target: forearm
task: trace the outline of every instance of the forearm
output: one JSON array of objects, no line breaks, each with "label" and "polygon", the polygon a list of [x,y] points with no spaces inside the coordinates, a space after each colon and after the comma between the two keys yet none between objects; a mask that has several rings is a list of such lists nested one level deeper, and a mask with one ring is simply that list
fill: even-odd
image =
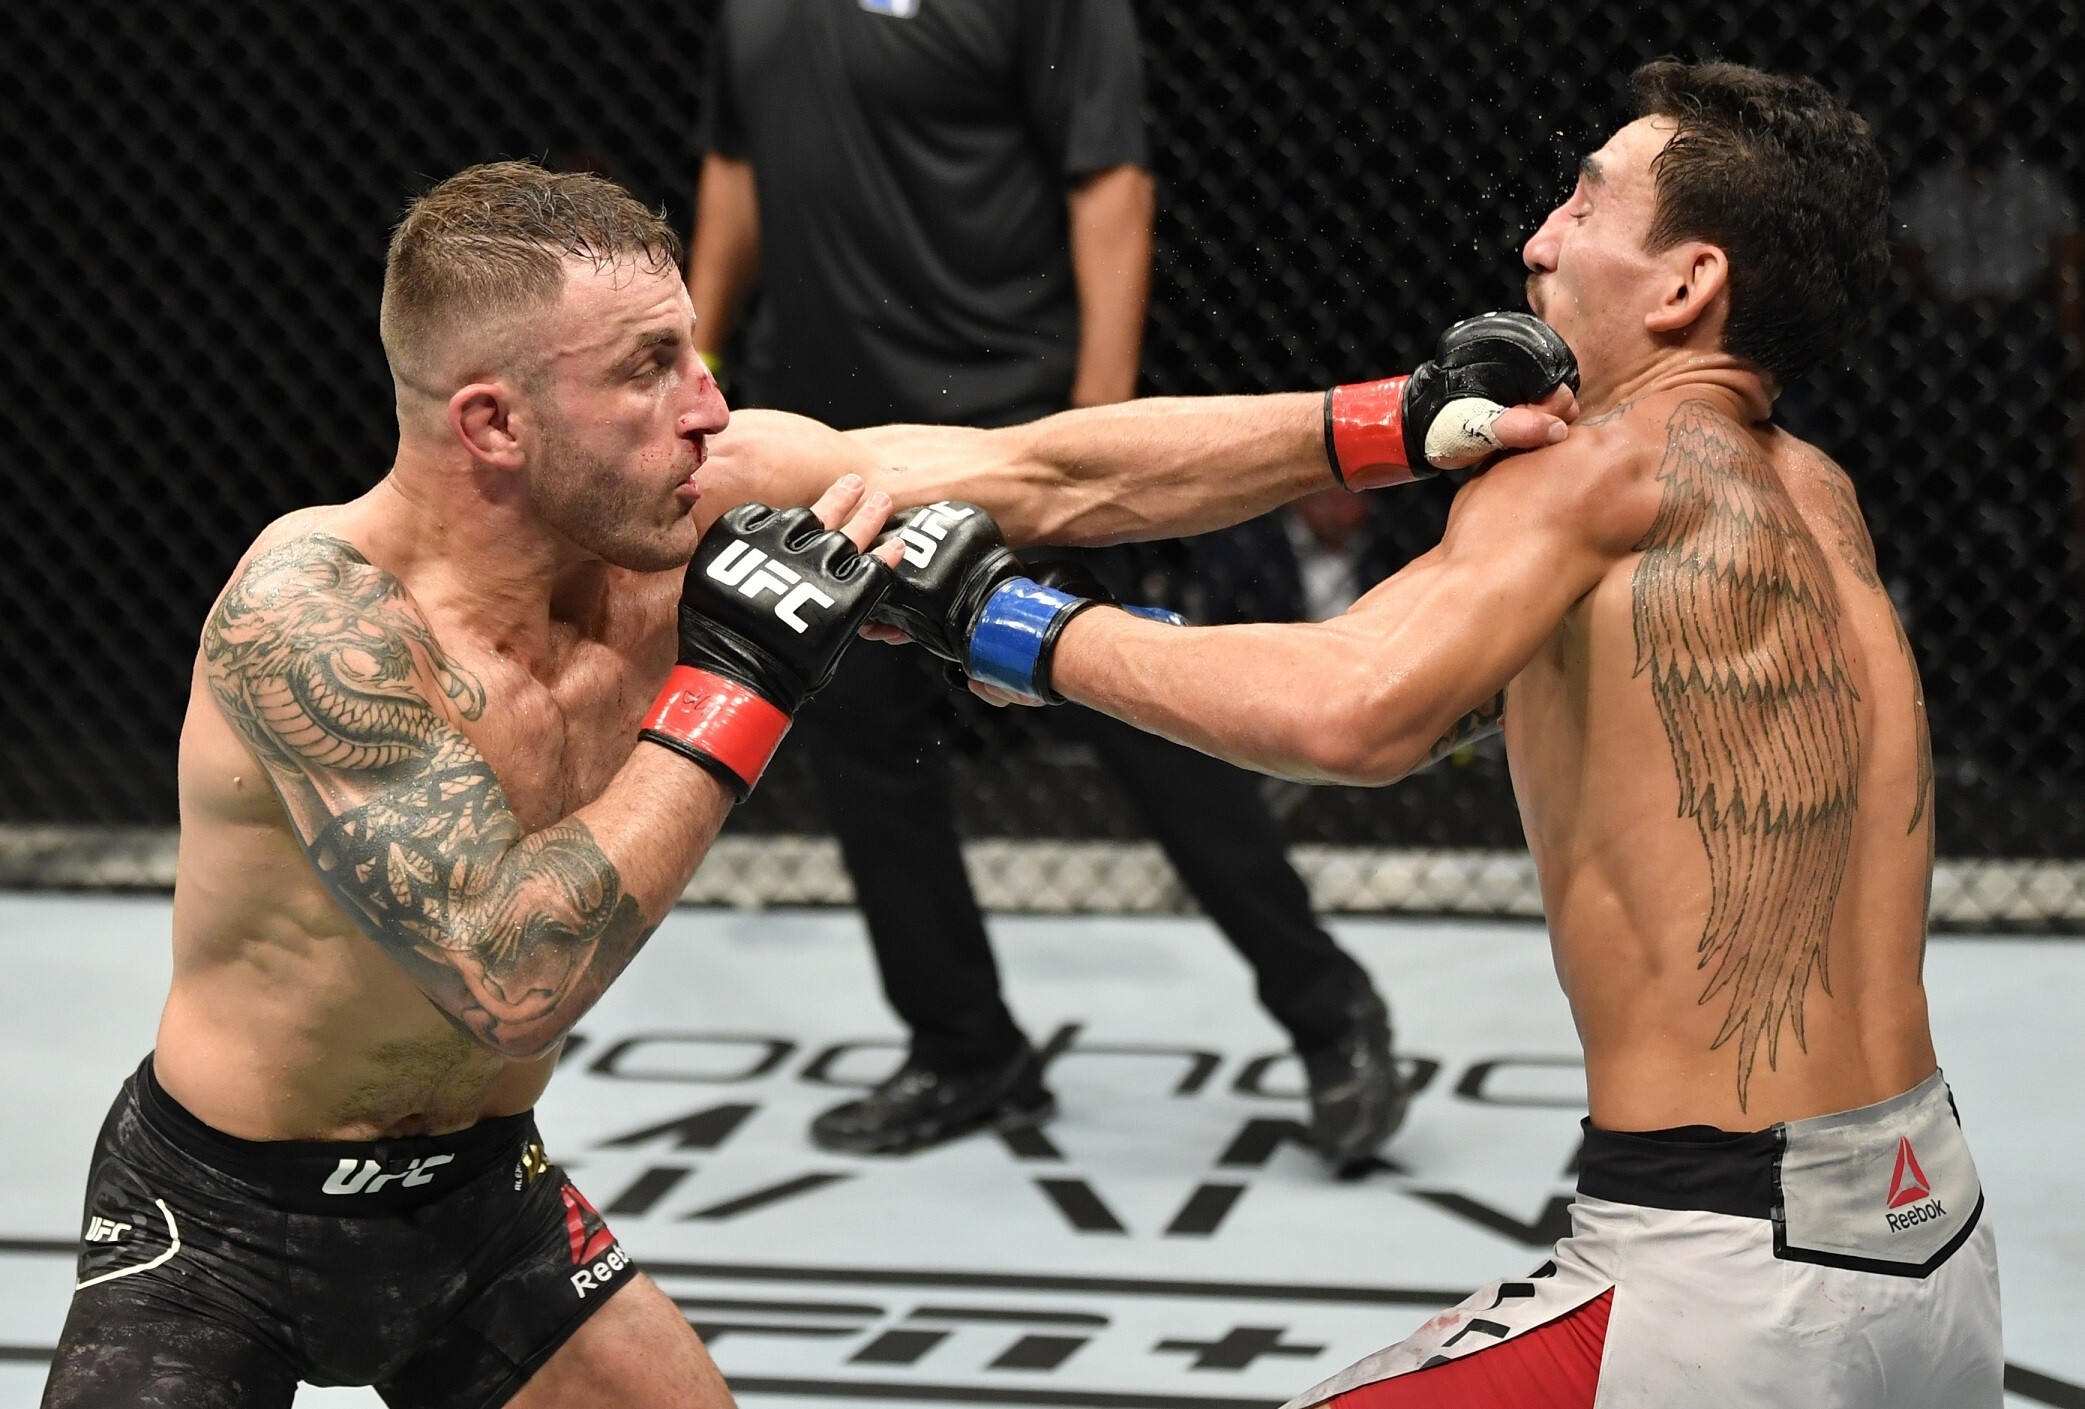
[{"label": "forearm", "polygon": [[1080,334],[1071,406],[1086,407],[1125,401],[1134,395],[1148,294],[1154,203],[1151,177],[1136,166],[1123,166],[1091,176],[1074,188],[1068,195],[1070,248],[1079,308]]},{"label": "forearm", "polygon": [[1026,425],[991,431],[919,426],[882,427],[847,434],[881,466],[871,484],[890,492],[900,508],[951,498],[975,501],[994,513],[1011,544],[1099,545],[1206,532],[1257,516],[1333,482],[1324,454],[1322,393],[1145,400],[1064,412]]},{"label": "forearm", "polygon": [[1447,700],[1429,700],[1368,664],[1377,657],[1346,622],[1183,628],[1140,620],[1120,611],[1089,610],[1068,623],[1056,646],[1050,681],[1063,696],[1145,730],[1255,771],[1306,781],[1377,785],[1393,781],[1428,761],[1433,744],[1452,729],[1456,710]]},{"label": "forearm", "polygon": [[697,515],[706,525],[737,504],[804,505],[842,474],[857,473],[903,508],[954,498],[980,503],[995,515],[1011,544],[1097,545],[1201,532],[1243,521],[1333,483],[1324,452],[1321,393],[1150,400],[1065,413],[1002,430],[900,424],[843,433],[803,417],[765,411],[737,412],[728,431],[712,439]]},{"label": "forearm", "polygon": [[657,924],[673,909],[730,814],[734,799],[718,777],[678,752],[644,739],[601,796],[572,814],[571,820],[585,825],[616,872],[622,893],[634,901],[648,928]]},{"label": "forearm", "polygon": [[[713,444],[702,513],[711,517],[733,503],[801,504],[835,473],[857,471],[901,509],[951,498],[980,503],[994,515],[1010,544],[1100,545],[1205,532],[1241,522],[1341,480],[1327,456],[1328,397],[1312,392],[1259,396],[1153,399],[1073,410],[998,431],[901,424],[842,433],[803,418],[761,412],[741,417]],[[1528,375],[1549,371],[1557,378],[1540,402],[1509,407],[1463,434],[1489,446],[1517,450],[1547,448],[1561,441],[1576,407],[1564,369],[1534,366]],[[1393,457],[1356,461],[1357,484],[1386,485],[1408,477],[1405,439],[1396,437]],[[1345,432],[1360,435],[1373,423],[1351,405]],[[1360,455],[1389,455],[1383,443],[1347,447]],[[1377,399],[1397,394],[1395,382],[1373,385]],[[1559,339],[1543,329],[1562,363],[1570,360]]]},{"label": "forearm", "polygon": [[705,157],[698,195],[697,219],[690,250],[688,284],[696,321],[694,335],[698,350],[713,357],[721,356],[736,326],[748,294],[758,278],[761,252],[756,188],[751,164],[713,154]]}]

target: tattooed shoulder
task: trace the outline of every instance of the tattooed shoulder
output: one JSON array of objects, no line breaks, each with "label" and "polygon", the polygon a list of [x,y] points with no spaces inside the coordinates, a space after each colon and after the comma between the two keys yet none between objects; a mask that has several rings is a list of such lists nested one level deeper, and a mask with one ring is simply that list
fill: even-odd
[{"label": "tattooed shoulder", "polygon": [[1842,603],[1824,554],[1764,455],[1742,429],[1701,402],[1689,401],[1673,411],[1657,476],[1662,498],[1631,581],[1637,676],[1648,678],[1675,762],[1681,815],[1694,821],[1708,861],[1711,895],[1698,950],[1707,976],[1700,1002],[1724,1001],[1725,1013],[1711,1049],[1737,1043],[1737,1090],[1742,1108],[1758,1055],[1775,1068],[1784,1028],[1805,1048],[1805,1004],[1812,976],[1829,997],[1828,939],[1851,848],[1861,749],[1857,692],[1841,638]]},{"label": "tattooed shoulder", "polygon": [[1841,467],[1814,447],[1806,447],[1820,474],[1831,501],[1833,535],[1839,556],[1861,584],[1875,591],[1882,588],[1874,545],[1849,477]]},{"label": "tattooed shoulder", "polygon": [[407,762],[426,747],[442,719],[418,688],[419,679],[430,680],[464,720],[477,720],[486,708],[483,684],[451,660],[396,577],[372,564],[349,543],[330,535],[312,534],[257,553],[226,590],[204,627],[202,652],[212,695],[251,744],[284,763],[310,762],[338,768],[375,768]]}]

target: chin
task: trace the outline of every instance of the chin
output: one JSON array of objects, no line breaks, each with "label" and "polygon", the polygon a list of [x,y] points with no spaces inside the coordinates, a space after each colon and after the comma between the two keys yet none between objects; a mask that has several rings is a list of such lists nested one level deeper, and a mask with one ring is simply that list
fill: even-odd
[{"label": "chin", "polygon": [[643,573],[659,573],[685,570],[693,556],[696,544],[694,535],[674,535],[642,545],[617,564],[631,571]]},{"label": "chin", "polygon": [[687,568],[700,542],[701,529],[691,514],[678,520],[651,545],[653,566],[645,570],[660,572]]},{"label": "chin", "polygon": [[668,528],[648,533],[632,533],[609,536],[598,542],[582,545],[611,566],[627,571],[642,573],[659,573],[684,569],[693,556],[699,535],[692,521],[681,521]]}]

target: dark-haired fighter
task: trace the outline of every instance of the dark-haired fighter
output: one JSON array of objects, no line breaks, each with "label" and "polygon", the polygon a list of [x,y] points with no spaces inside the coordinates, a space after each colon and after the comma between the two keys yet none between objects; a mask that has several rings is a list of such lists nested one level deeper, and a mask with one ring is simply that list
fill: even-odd
[{"label": "dark-haired fighter", "polygon": [[413,205],[391,243],[383,305],[383,339],[396,384],[400,445],[388,477],[354,502],[299,511],[264,530],[205,622],[180,755],[182,840],[173,912],[174,975],[155,1050],[120,1092],[94,1151],[77,1287],[43,1401],[53,1409],[287,1409],[298,1384],[374,1384],[391,1406],[727,1406],[731,1399],[698,1338],[542,1148],[530,1114],[569,1029],[620,973],[673,902],[806,696],[827,678],[889,576],[861,553],[890,506],[854,480],[834,485],[809,512],[739,508],[698,536],[693,478],[727,410],[695,351],[674,234],[609,182],[501,163],[453,176]]},{"label": "dark-haired fighter", "polygon": [[[1533,1274],[1494,1285],[1294,1402],[1357,1409],[1735,1406],[1879,1409],[1997,1409],[2002,1377],[1996,1260],[1977,1175],[1935,1058],[1921,973],[1933,831],[1931,770],[1918,675],[1845,472],[1770,419],[1777,390],[1830,355],[1870,309],[1889,257],[1886,170],[1866,126],[1817,84],[1730,66],[1659,63],[1636,75],[1641,114],[1586,160],[1576,189],[1526,245],[1530,302],[1577,353],[1586,418],[1559,444],[1505,461],[1461,489],[1441,544],[1325,624],[1171,628],[1031,589],[994,557],[992,535],[947,526],[941,544],[973,569],[960,590],[939,594],[911,567],[886,602],[936,619],[943,648],[1014,695],[1068,698],[1217,755],[1289,777],[1387,784],[1500,719],[1528,839],[1539,868],[1557,966],[1584,1042],[1590,1105],[1572,1233]],[[888,428],[843,440],[782,423],[746,427],[746,448],[767,457],[787,443],[829,468],[875,461],[912,467],[878,482],[985,505],[1016,539],[1088,541],[1209,529],[1323,485],[1327,471],[1322,397],[1137,403],[990,433]],[[1369,430],[1336,426],[1333,470],[1369,449]]]}]

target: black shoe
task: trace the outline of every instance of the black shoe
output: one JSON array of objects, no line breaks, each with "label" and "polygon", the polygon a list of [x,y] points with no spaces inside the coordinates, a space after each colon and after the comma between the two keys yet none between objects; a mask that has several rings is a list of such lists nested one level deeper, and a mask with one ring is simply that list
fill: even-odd
[{"label": "black shoe", "polygon": [[1410,1093],[1391,1056],[1391,1036],[1388,1011],[1373,989],[1364,985],[1345,1005],[1343,1029],[1329,1043],[1299,1053],[1308,1078],[1312,1141],[1335,1174],[1343,1178],[1360,1177],[1374,1165],[1377,1149],[1401,1127],[1409,1107]]},{"label": "black shoe", "polygon": [[829,1151],[856,1154],[897,1154],[915,1151],[982,1129],[1005,1131],[1038,1127],[1056,1114],[1054,1098],[1043,1085],[1041,1067],[1033,1048],[1025,1046],[1009,1063],[971,1073],[939,1073],[909,1058],[897,1072],[865,1096],[827,1110],[814,1120],[809,1130],[814,1144]]}]

